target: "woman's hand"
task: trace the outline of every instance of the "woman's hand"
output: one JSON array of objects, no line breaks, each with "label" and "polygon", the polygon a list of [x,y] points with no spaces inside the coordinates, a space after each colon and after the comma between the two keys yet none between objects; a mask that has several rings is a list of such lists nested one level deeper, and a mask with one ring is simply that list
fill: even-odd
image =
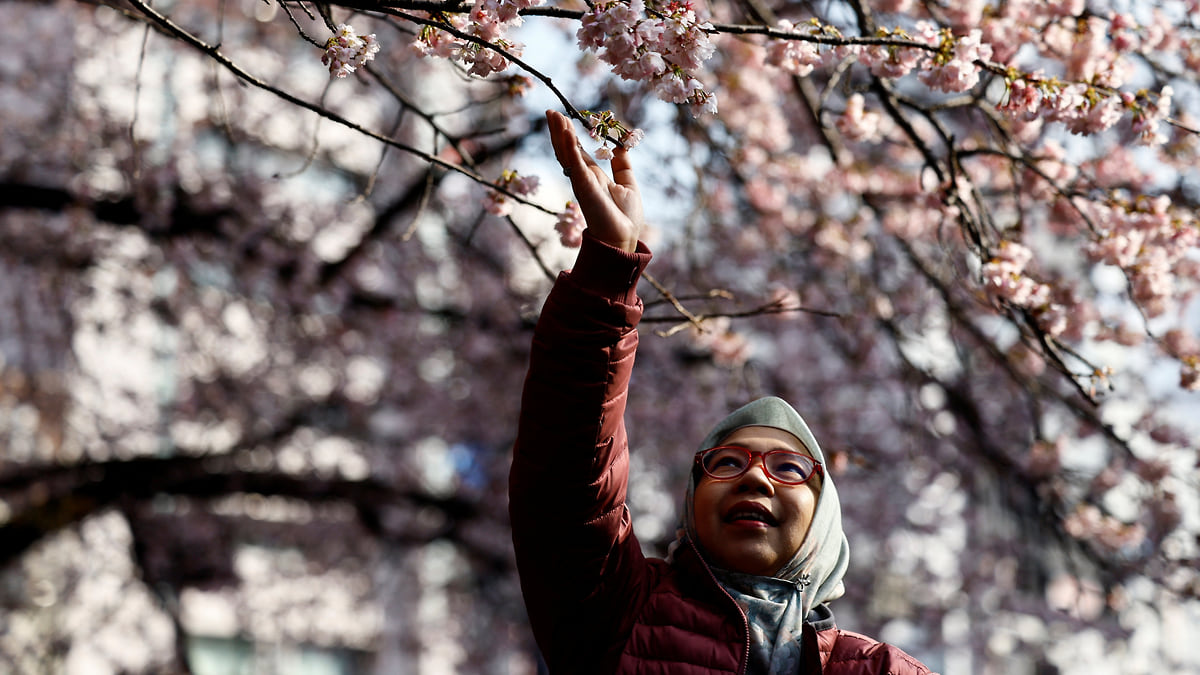
[{"label": "woman's hand", "polygon": [[545,112],[556,158],[570,179],[575,196],[587,225],[587,231],[598,240],[631,253],[636,249],[642,225],[642,201],[625,148],[615,147],[611,164],[613,175],[611,180],[603,168],[584,152],[577,139],[570,119],[558,112],[549,110]]}]

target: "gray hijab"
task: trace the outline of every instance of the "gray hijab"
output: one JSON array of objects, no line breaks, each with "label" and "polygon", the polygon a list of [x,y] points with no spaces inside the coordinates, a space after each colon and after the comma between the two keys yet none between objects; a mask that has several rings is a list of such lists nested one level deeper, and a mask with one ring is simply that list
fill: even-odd
[{"label": "gray hijab", "polygon": [[[849,546],[841,526],[841,508],[836,488],[826,470],[823,476],[813,520],[807,535],[790,561],[784,565],[774,577],[760,577],[714,568],[714,573],[746,613],[752,633],[750,673],[796,672],[790,665],[799,658],[801,626],[814,606],[836,599],[844,594],[843,578],[849,562]],[[800,415],[785,401],[777,397],[765,397],[752,402],[736,410],[714,427],[700,444],[698,450],[714,447],[736,430],[750,426],[767,426],[785,431],[796,437],[820,464],[825,464],[825,459],[817,441]],[[684,532],[699,547],[693,509],[696,475],[694,470],[689,477],[684,505]]]}]

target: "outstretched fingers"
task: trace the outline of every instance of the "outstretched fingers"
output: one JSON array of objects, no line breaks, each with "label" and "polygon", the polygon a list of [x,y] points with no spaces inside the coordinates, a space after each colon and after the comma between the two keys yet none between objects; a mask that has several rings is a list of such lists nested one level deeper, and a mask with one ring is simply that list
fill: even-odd
[{"label": "outstretched fingers", "polygon": [[589,158],[584,154],[575,134],[571,121],[567,117],[556,111],[547,110],[546,115],[553,148],[557,160],[568,176],[580,175],[582,171],[587,170]]},{"label": "outstretched fingers", "polygon": [[614,149],[612,158],[610,163],[613,173],[613,178],[614,182],[621,186],[634,191],[638,190],[633,170],[626,148],[618,146]]},{"label": "outstretched fingers", "polygon": [[613,184],[604,168],[599,165],[583,148],[578,140],[571,120],[557,111],[547,110],[547,117],[552,143],[556,158],[569,178],[577,198],[585,201],[599,199],[606,187],[611,188]]}]

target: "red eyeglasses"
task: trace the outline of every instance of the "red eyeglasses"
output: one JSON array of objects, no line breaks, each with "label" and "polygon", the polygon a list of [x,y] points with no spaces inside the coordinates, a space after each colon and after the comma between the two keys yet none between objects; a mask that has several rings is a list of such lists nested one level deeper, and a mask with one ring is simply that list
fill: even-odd
[{"label": "red eyeglasses", "polygon": [[750,467],[755,457],[762,457],[762,464],[767,476],[783,485],[799,485],[805,483],[814,475],[823,471],[822,466],[811,457],[799,452],[783,449],[770,450],[764,453],[753,452],[746,448],[738,446],[719,446],[698,452],[695,456],[695,461],[707,476],[715,480],[731,480],[741,477]]}]

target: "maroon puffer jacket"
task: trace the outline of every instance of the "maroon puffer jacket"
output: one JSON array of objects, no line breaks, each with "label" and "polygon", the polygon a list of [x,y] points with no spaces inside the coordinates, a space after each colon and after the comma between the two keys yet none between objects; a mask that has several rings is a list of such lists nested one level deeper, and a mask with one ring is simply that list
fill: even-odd
[{"label": "maroon puffer jacket", "polygon": [[[718,583],[694,546],[684,547],[672,562],[645,558],[632,531],[626,498],[629,458],[623,417],[642,308],[635,285],[651,254],[645,248],[628,255],[586,235],[574,271],[562,274],[545,303],[534,337],[510,479],[510,516],[522,588],[535,638],[552,673],[610,673],[654,675],[744,673],[749,646],[749,631],[742,611]],[[836,628],[828,608],[821,605],[804,631],[805,675],[922,674],[928,669],[898,649]]]}]

